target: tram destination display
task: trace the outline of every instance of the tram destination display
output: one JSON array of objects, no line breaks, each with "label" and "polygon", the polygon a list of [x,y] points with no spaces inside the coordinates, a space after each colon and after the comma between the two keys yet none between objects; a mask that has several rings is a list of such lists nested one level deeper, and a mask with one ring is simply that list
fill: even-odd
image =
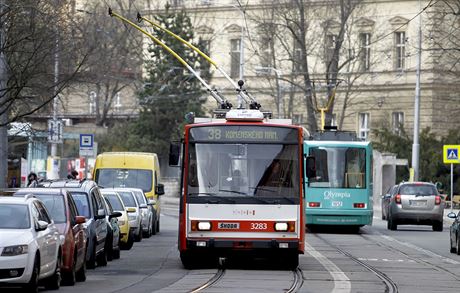
[{"label": "tram destination display", "polygon": [[294,129],[278,127],[250,126],[231,126],[227,125],[225,126],[211,126],[195,127],[190,129],[190,133],[189,140],[197,142],[248,142],[271,143],[269,142],[278,143],[298,143],[298,130]]}]

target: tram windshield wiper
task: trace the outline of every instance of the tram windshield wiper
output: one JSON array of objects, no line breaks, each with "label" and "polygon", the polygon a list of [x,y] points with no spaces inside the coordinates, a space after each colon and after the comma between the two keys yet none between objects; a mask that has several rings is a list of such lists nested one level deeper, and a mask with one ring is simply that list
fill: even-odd
[{"label": "tram windshield wiper", "polygon": [[233,190],[227,190],[219,189],[220,192],[226,192],[238,194],[243,195],[249,195],[245,192],[244,192]]},{"label": "tram windshield wiper", "polygon": [[234,203],[235,201],[231,199],[221,196],[220,196],[215,193],[203,192],[199,192],[195,193],[188,193],[189,196],[201,196],[207,199],[208,201],[208,203],[219,203],[220,201],[224,201],[230,203]]}]

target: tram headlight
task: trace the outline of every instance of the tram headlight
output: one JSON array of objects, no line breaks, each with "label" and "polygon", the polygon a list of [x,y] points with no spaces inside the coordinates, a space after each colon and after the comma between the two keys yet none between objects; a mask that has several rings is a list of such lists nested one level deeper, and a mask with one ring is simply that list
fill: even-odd
[{"label": "tram headlight", "polygon": [[279,222],[275,223],[275,228],[274,226],[275,231],[280,232],[295,232],[295,223],[294,221],[291,221],[287,222]]},{"label": "tram headlight", "polygon": [[192,220],[191,223],[191,230],[194,231],[207,231],[211,230],[211,223],[208,221],[202,221]]}]

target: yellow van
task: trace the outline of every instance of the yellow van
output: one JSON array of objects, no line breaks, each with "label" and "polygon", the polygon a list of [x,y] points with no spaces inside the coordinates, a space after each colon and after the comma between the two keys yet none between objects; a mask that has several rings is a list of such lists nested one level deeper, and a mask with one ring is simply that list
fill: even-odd
[{"label": "yellow van", "polygon": [[158,182],[161,177],[158,156],[154,153],[132,152],[105,152],[97,156],[93,172],[93,179],[97,182],[100,187],[107,188],[139,188],[143,190],[149,202],[154,208],[155,217],[152,223],[152,231],[160,232],[160,205],[159,196],[164,194],[164,185]]}]

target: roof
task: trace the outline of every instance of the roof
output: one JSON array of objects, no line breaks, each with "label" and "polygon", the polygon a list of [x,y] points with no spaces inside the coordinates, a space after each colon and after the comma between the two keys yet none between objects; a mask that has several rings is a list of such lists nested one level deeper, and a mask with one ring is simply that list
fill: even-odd
[{"label": "roof", "polygon": [[28,197],[27,199],[23,197],[18,197],[4,196],[0,196],[0,203],[4,203],[19,204],[27,204]]},{"label": "roof", "polygon": [[26,194],[33,193],[31,194],[38,193],[42,193],[60,195],[63,193],[61,189],[47,188],[43,188],[43,187],[41,188],[23,188],[19,189],[14,193],[17,194]]},{"label": "roof", "polygon": [[343,146],[341,147],[349,146],[353,146],[366,147],[370,145],[370,141],[322,141],[310,140],[303,142],[309,146]]}]

